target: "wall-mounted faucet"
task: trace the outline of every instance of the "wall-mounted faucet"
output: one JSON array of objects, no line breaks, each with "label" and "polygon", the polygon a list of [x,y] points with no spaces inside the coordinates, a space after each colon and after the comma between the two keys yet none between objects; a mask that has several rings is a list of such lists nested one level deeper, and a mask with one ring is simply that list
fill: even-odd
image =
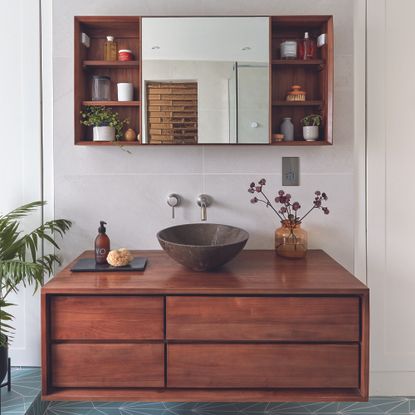
[{"label": "wall-mounted faucet", "polygon": [[172,219],[176,218],[175,217],[175,207],[176,207],[180,206],[181,202],[181,198],[180,195],[173,193],[171,194],[169,194],[167,198],[167,203],[172,209]]},{"label": "wall-mounted faucet", "polygon": [[210,206],[212,202],[212,198],[208,195],[204,194],[202,194],[198,196],[197,200],[197,204],[200,208],[201,206],[201,221],[206,221],[207,219],[207,207],[209,207]]}]

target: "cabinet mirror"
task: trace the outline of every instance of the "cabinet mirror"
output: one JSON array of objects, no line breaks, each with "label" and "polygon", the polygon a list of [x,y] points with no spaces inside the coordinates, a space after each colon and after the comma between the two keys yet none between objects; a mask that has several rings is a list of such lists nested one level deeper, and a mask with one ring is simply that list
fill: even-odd
[{"label": "cabinet mirror", "polygon": [[260,144],[269,143],[269,19],[265,17],[199,17],[155,18],[142,18],[142,143],[157,144]]}]

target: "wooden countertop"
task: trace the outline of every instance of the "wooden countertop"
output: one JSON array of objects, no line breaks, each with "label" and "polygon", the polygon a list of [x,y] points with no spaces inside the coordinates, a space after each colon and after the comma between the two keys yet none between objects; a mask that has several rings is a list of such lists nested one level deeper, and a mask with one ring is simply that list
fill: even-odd
[{"label": "wooden countertop", "polygon": [[42,289],[42,294],[130,294],[134,295],[169,294],[194,294],[198,295],[211,294],[224,295],[231,294],[254,295],[297,294],[362,294],[367,292],[368,288],[322,250],[310,250],[305,259],[291,260],[278,257],[273,250],[245,250],[219,270],[210,272],[196,272],[189,270],[178,264],[162,251],[133,251],[133,255],[149,257],[146,271],[138,272],[75,273],[70,272],[71,266],[78,258],[93,257],[93,251],[86,251],[49,281]]}]

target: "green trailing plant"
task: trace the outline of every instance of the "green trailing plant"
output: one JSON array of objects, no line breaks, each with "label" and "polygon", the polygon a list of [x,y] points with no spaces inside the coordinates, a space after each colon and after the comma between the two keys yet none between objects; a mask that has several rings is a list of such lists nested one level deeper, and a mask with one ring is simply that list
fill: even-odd
[{"label": "green trailing plant", "polygon": [[311,114],[301,119],[301,122],[302,126],[320,126],[322,122],[322,116],[318,114]]},{"label": "green trailing plant", "polygon": [[80,111],[81,117],[81,124],[87,126],[91,127],[108,126],[115,128],[115,136],[118,141],[122,138],[122,131],[125,125],[129,123],[129,119],[120,120],[118,112],[113,112],[112,108],[100,106],[86,106],[84,111]]},{"label": "green trailing plant", "polygon": [[42,201],[36,201],[17,208],[4,215],[0,215],[0,346],[6,345],[7,338],[12,336],[14,329],[12,325],[13,315],[7,310],[13,305],[7,301],[8,295],[13,292],[17,292],[20,286],[33,285],[35,292],[42,285],[45,275],[52,275],[54,265],[62,263],[56,254],[43,255],[42,250],[43,242],[49,242],[55,248],[60,249],[54,238],[55,235],[63,236],[71,227],[71,222],[64,219],[48,221],[30,232],[26,233],[21,230],[21,220],[46,203]]}]

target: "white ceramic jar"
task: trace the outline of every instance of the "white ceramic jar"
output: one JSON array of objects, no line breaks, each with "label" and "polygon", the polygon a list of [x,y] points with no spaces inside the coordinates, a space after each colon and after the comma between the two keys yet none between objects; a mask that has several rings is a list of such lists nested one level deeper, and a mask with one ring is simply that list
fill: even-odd
[{"label": "white ceramic jar", "polygon": [[133,101],[133,84],[131,83],[117,83],[118,101]]}]

